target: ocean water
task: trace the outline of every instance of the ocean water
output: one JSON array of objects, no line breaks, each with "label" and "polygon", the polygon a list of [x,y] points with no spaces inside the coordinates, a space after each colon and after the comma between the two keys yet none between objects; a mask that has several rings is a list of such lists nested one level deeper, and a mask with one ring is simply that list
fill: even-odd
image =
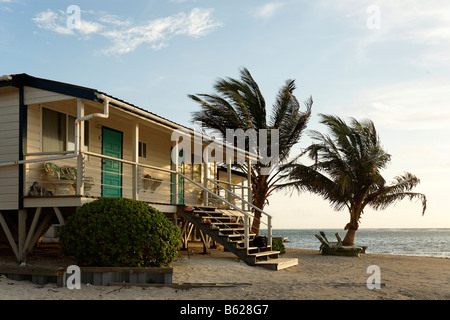
[{"label": "ocean water", "polygon": [[[368,247],[365,253],[405,255],[439,257],[450,258],[450,228],[434,229],[364,229],[363,228],[356,231],[355,244]],[[327,237],[330,242],[337,241],[334,233],[338,232],[342,239],[343,239],[347,231],[340,229],[289,229],[274,229],[272,233],[274,237],[287,237],[289,242],[284,243],[286,247],[305,249],[314,249],[319,250],[320,242],[314,235],[319,233],[319,231],[324,231]]]}]

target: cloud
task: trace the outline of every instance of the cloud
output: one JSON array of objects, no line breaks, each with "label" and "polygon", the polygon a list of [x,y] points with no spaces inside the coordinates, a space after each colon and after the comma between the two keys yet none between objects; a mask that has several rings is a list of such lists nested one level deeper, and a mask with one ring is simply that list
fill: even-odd
[{"label": "cloud", "polygon": [[85,36],[90,35],[98,35],[107,39],[113,44],[111,46],[101,51],[101,53],[109,55],[114,54],[125,54],[133,51],[140,46],[145,44],[150,46],[152,49],[157,50],[168,45],[168,41],[173,37],[179,35],[184,35],[189,37],[198,38],[205,36],[210,33],[218,27],[222,26],[222,23],[213,17],[213,9],[194,8],[188,13],[183,12],[169,16],[148,21],[137,26],[130,18],[125,20],[115,15],[103,13],[98,16],[96,21],[90,21],[84,16],[94,15],[91,13],[83,13],[79,28],[73,29],[67,27],[66,23],[67,17],[63,11],[55,12],[49,9],[39,13],[32,19],[39,28],[60,34]]},{"label": "cloud", "polygon": [[[13,5],[16,4],[22,4],[17,0],[0,0],[0,10],[6,12],[14,12]],[[0,21],[1,23],[1,18]]]},{"label": "cloud", "polygon": [[212,18],[213,9],[202,9],[194,8],[189,15],[187,19],[183,19],[186,26],[182,26],[181,30],[186,27],[186,34],[190,36],[197,37],[205,36],[211,31],[218,27],[223,25],[221,22],[217,21]]},{"label": "cloud", "polygon": [[132,23],[133,22],[129,19],[124,20],[119,17],[116,15],[105,13],[104,13],[99,16],[99,20],[100,22],[116,26],[125,27],[130,26]]},{"label": "cloud", "polygon": [[104,27],[100,24],[95,22],[91,22],[83,20],[81,20],[79,29],[77,30],[81,33],[86,35],[99,33]]},{"label": "cloud", "polygon": [[450,121],[450,110],[449,106],[450,96],[450,84],[444,81],[430,80],[423,80],[419,81],[413,81],[387,86],[376,88],[362,93],[352,106],[352,113],[357,118],[369,118],[373,120],[375,124],[379,123],[394,129],[403,130],[425,130],[444,129],[448,128]]},{"label": "cloud", "polygon": [[350,18],[348,20],[353,22],[355,27],[366,28],[367,22],[373,12],[368,10],[369,7],[373,7],[378,8],[380,15],[380,27],[378,30],[382,37],[377,37],[377,41],[390,40],[398,41],[399,40],[426,44],[433,43],[440,43],[450,39],[450,21],[448,18],[450,11],[450,3],[446,0],[432,0],[425,2],[417,0],[411,0],[406,2],[385,0],[377,0],[369,3],[353,0],[348,0],[334,1],[326,0],[320,3],[323,5],[322,9],[327,9],[335,12],[339,15],[344,15]]},{"label": "cloud", "polygon": [[150,45],[153,49],[157,50],[163,47],[167,46],[168,40],[177,35],[185,35],[191,37],[198,38],[206,35],[223,24],[212,17],[213,9],[205,9],[195,8],[188,14],[183,12],[170,16],[149,21],[142,25],[116,29],[104,32],[103,35],[111,41],[113,45],[102,52],[109,54],[124,54],[133,51],[139,46],[143,44]]},{"label": "cloud", "polygon": [[447,1],[435,0],[426,3],[418,1],[413,1],[405,3],[386,1],[382,1],[380,5],[380,10],[383,17],[382,28],[386,28],[384,35],[387,39],[396,41],[399,40],[412,43],[425,45],[434,44],[444,44],[450,40],[450,20],[447,18],[450,13],[450,3]]},{"label": "cloud", "polygon": [[74,34],[72,29],[69,29],[65,23],[64,14],[58,13],[48,9],[49,10],[38,13],[32,20],[36,23],[39,28],[52,31],[61,34]]},{"label": "cloud", "polygon": [[[450,48],[450,2],[446,0],[430,0],[425,2],[418,0],[403,1],[375,0],[368,2],[357,0],[322,0],[314,3],[318,11],[330,13],[330,18],[351,27],[356,32],[352,34],[352,40],[355,44],[358,59],[370,55],[373,46],[389,43],[400,43],[414,45],[422,49],[422,54],[427,56],[427,63],[434,63],[438,65],[444,63],[448,66],[448,59],[440,55],[431,54],[436,50],[448,52]],[[378,7],[380,15],[380,28],[372,30],[368,28],[367,23],[373,13],[367,11],[370,6]],[[415,63],[419,63],[423,56],[419,55]]]},{"label": "cloud", "polygon": [[84,36],[98,33],[103,27],[101,24],[81,19],[79,27],[76,29],[67,27],[67,18],[64,12],[55,12],[49,9],[39,13],[32,19],[36,24],[39,28],[55,32],[56,33],[66,35],[75,35],[77,31],[80,35],[84,35]]},{"label": "cloud", "polygon": [[262,6],[258,7],[252,11],[252,15],[257,18],[268,19],[272,17],[276,14],[278,10],[286,4],[282,2],[274,2],[272,3],[268,3]]}]

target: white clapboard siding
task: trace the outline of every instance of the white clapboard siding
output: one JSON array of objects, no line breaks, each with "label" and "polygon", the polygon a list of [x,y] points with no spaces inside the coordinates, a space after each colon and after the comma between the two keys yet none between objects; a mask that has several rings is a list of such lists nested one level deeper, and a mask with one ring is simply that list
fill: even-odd
[{"label": "white clapboard siding", "polygon": [[[165,169],[171,169],[171,165],[170,154],[172,142],[170,139],[170,133],[156,129],[148,125],[140,124],[139,141],[146,143],[147,147],[146,154],[147,158],[140,158],[138,162],[145,164]],[[150,174],[152,178],[161,180],[161,184],[155,191],[145,190],[145,185],[143,180],[141,180],[139,196],[141,200],[159,203],[171,203],[171,177],[170,173],[143,168],[140,173],[142,178],[144,178],[146,174]]]},{"label": "white clapboard siding", "polygon": [[[0,163],[6,162],[17,161],[19,158],[19,90],[10,88],[0,88]],[[18,209],[19,170],[18,164],[14,166],[0,167],[0,210],[14,210]]]},{"label": "white clapboard siding", "polygon": [[28,105],[42,103],[57,101],[65,100],[74,99],[74,97],[69,96],[49,91],[25,86],[24,89],[24,101],[25,105]]},{"label": "white clapboard siding", "polygon": [[[35,104],[33,105],[28,105],[27,128],[27,153],[37,153],[41,151],[41,145],[40,141],[41,137],[41,120],[40,105]],[[33,163],[25,165],[25,172],[26,176],[24,188],[24,195],[27,195],[29,190],[34,181],[41,183],[40,178],[44,168],[42,163]],[[37,157],[29,157],[29,159],[35,158]]]},{"label": "white clapboard siding", "polygon": [[33,105],[29,105],[28,107],[27,134],[27,153],[36,153],[41,151],[41,141],[40,143],[41,135],[41,111],[40,105],[37,104]]}]

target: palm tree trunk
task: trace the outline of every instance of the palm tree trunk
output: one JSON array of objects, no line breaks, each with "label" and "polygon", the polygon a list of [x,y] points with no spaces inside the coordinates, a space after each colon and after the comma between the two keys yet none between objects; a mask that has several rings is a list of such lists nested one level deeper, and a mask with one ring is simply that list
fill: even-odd
[{"label": "palm tree trunk", "polygon": [[[253,186],[252,190],[253,194],[253,205],[262,210],[264,208],[268,191],[267,178],[266,176],[259,176],[256,182]],[[255,236],[260,236],[260,231],[261,221],[262,215],[260,211],[254,210],[254,215],[251,229],[251,233],[257,234]]]},{"label": "palm tree trunk", "polygon": [[[255,235],[257,236],[261,235],[260,234],[260,230],[261,220],[262,215],[260,211],[254,210],[254,215],[251,228],[251,233],[257,234]],[[253,200],[253,205],[261,209],[264,207],[264,198],[260,196],[262,195],[256,194],[254,199]]]},{"label": "palm tree trunk", "polygon": [[260,226],[261,214],[259,211],[255,211],[253,220],[251,229],[251,233],[257,234],[255,235],[258,236],[260,235]]},{"label": "palm tree trunk", "polygon": [[343,240],[342,245],[347,246],[353,246],[354,244],[355,237],[357,229],[358,228],[350,227],[349,227],[347,232]]},{"label": "palm tree trunk", "polygon": [[342,243],[342,245],[347,246],[354,246],[354,242],[356,233],[359,227],[359,223],[358,222],[360,218],[361,213],[363,209],[362,201],[358,202],[356,202],[356,205],[352,205],[350,209],[350,222],[345,226],[344,230],[348,230],[346,234]]}]

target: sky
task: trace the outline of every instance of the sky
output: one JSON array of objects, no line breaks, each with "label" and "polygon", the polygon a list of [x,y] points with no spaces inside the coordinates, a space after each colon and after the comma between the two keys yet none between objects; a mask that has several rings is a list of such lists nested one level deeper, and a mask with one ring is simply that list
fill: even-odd
[{"label": "sky", "polygon": [[[295,94],[299,101],[304,101],[311,96],[314,100],[313,115],[308,125],[309,130],[327,131],[319,122],[319,114],[335,114],[346,120],[370,118],[374,122],[384,147],[392,156],[392,161],[383,174],[388,181],[405,172],[414,173],[422,182],[413,191],[424,193],[428,198],[427,211],[423,217],[420,202],[405,200],[382,211],[366,209],[359,228],[450,228],[450,208],[448,200],[450,173],[450,29],[450,2],[446,0],[417,1],[361,0],[287,0],[283,1],[229,0],[65,1],[0,0],[0,75],[26,73],[33,76],[95,88],[183,125],[192,127],[192,113],[200,107],[188,98],[187,94],[212,93],[214,82],[219,78],[239,76],[239,69],[246,66],[259,85],[269,109],[278,90],[287,79],[295,79],[297,87]],[[279,192],[271,196],[266,211],[272,215],[275,228],[342,229],[350,219],[347,211],[335,212],[328,202],[308,193]],[[311,141],[306,132],[295,149],[306,148]]]}]

